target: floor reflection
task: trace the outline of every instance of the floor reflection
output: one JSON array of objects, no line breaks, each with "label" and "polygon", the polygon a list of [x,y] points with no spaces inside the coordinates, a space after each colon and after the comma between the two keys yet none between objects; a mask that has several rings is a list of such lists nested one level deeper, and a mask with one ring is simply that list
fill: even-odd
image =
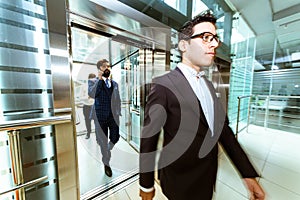
[{"label": "floor reflection", "polygon": [[80,194],[83,195],[96,188],[104,187],[105,185],[113,183],[134,172],[137,172],[138,166],[138,153],[121,137],[119,141],[115,146],[112,151],[112,157],[110,163],[113,173],[113,177],[107,177],[104,172],[104,166],[101,160],[101,154],[99,145],[96,142],[95,133],[92,133],[89,139],[85,139],[85,134],[79,134],[77,137],[77,145],[78,155],[80,187]]}]

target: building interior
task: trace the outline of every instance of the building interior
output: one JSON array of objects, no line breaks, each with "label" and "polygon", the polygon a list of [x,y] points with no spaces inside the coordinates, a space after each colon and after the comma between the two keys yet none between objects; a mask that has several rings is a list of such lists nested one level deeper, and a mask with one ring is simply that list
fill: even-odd
[{"label": "building interior", "polygon": [[[0,48],[1,53],[0,78],[0,154],[2,159],[0,163],[0,200],[64,200],[75,199],[139,200],[139,159],[140,135],[143,127],[144,111],[152,79],[175,69],[181,58],[177,48],[178,30],[184,22],[194,17],[205,10],[210,9],[217,18],[217,32],[222,44],[217,50],[217,54],[213,65],[205,69],[208,79],[213,83],[227,113],[231,127],[238,141],[244,149],[260,176],[258,180],[265,191],[267,200],[300,200],[300,61],[300,0],[262,0],[258,1],[236,0],[39,0],[18,0],[8,1],[0,0],[1,19]],[[92,133],[87,137],[87,117],[84,112],[84,107],[92,105],[88,96],[88,74],[97,74],[96,62],[103,58],[109,60],[112,70],[112,77],[119,85],[121,101],[120,140],[112,150],[111,166],[113,173],[112,178],[105,175],[99,146],[96,141],[94,120],[90,120]],[[213,200],[249,200],[249,195],[240,175],[220,145],[219,147],[217,180]],[[156,191],[155,200],[167,200],[162,192],[157,179],[155,185]]]}]

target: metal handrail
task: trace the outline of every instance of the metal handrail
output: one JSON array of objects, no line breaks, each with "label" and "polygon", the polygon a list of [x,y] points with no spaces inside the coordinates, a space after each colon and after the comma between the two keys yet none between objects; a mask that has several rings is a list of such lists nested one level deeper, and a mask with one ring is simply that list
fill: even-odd
[{"label": "metal handrail", "polygon": [[[235,135],[236,133],[236,138],[238,138],[239,121],[240,115],[240,103],[241,99],[252,97],[254,95],[247,95],[243,96],[239,96],[237,97],[238,99],[238,104],[237,119],[236,127],[236,131]],[[248,111],[249,113],[249,108],[250,104],[248,107]]]},{"label": "metal handrail", "polygon": [[38,178],[23,184],[17,186],[5,191],[1,192],[0,191],[0,196],[5,194],[11,192],[24,188],[34,185],[35,185],[43,181],[48,179],[48,176],[45,176]]},{"label": "metal handrail", "polygon": [[15,120],[0,122],[0,131],[10,131],[24,129],[40,127],[50,125],[54,125],[59,124],[66,123],[71,121],[71,115],[63,115],[61,116],[56,116],[41,118],[37,118],[21,120]]},{"label": "metal handrail", "polygon": [[263,97],[278,98],[291,98],[300,99],[300,96],[290,96],[276,95],[254,95],[252,96]]},{"label": "metal handrail", "polygon": [[48,178],[47,176],[42,177],[26,183],[23,183],[24,179],[23,180],[22,163],[21,153],[20,138],[20,130],[25,129],[40,127],[51,125],[55,125],[60,124],[71,122],[72,117],[70,113],[67,115],[54,116],[48,117],[18,120],[4,121],[0,122],[0,131],[6,131],[9,136],[10,148],[11,157],[12,161],[12,165],[14,180],[16,187],[0,193],[2,195],[13,191],[18,190],[17,199],[21,200],[25,199],[25,192],[24,188],[30,186],[34,185]]}]

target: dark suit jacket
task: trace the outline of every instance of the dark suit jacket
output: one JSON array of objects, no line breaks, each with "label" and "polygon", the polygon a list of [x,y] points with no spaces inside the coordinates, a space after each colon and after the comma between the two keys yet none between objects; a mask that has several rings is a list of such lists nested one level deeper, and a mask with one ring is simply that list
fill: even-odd
[{"label": "dark suit jacket", "polygon": [[[95,99],[94,107],[92,112],[96,111],[98,119],[98,121],[104,121],[108,119],[110,112],[110,107],[114,117],[118,117],[121,116],[121,106],[118,85],[115,81],[111,80],[111,88],[107,88],[104,81],[97,78],[93,79],[88,80],[88,95],[93,98]],[[112,94],[111,99],[110,101],[109,96],[110,91],[108,90],[112,90]]]},{"label": "dark suit jacket", "polygon": [[211,198],[216,178],[217,168],[218,142],[222,145],[240,173],[242,177],[257,177],[258,175],[234,136],[232,131],[228,124],[228,120],[221,104],[217,98],[212,84],[206,80],[214,101],[215,118],[214,123],[214,135],[212,135],[198,100],[187,80],[178,68],[169,73],[154,79],[145,110],[145,119],[141,137],[140,154],[140,186],[147,188],[154,186],[154,180],[155,156],[157,152],[157,145],[161,128],[163,128],[163,148],[160,154],[158,165],[160,182],[163,192],[169,199],[176,200],[196,199],[207,200]]}]

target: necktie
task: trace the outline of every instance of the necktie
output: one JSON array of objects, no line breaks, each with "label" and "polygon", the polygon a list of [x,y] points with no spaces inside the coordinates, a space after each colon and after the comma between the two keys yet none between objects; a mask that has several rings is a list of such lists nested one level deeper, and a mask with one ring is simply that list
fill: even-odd
[{"label": "necktie", "polygon": [[109,81],[109,79],[106,79],[105,81],[107,88],[110,88]]}]

